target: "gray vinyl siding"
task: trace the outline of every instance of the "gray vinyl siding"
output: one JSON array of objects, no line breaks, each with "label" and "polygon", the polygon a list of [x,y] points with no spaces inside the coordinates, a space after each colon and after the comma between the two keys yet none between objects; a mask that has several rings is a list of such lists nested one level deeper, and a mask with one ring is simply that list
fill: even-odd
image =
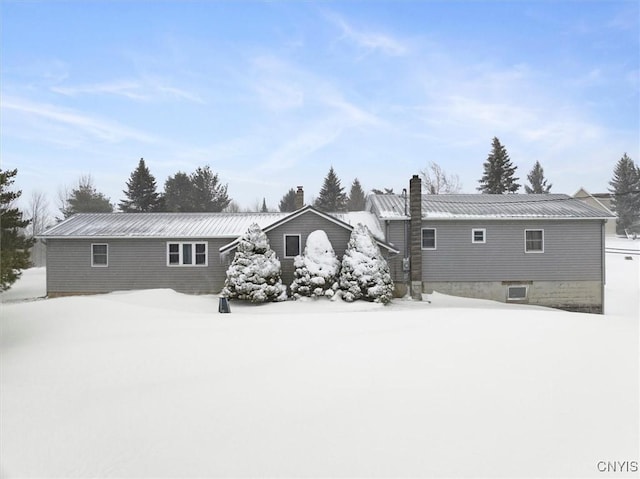
[{"label": "gray vinyl siding", "polygon": [[[435,228],[437,232],[437,249],[422,251],[423,281],[435,282],[444,281],[535,281],[563,280],[602,281],[603,264],[602,221],[449,221],[423,221],[422,228]],[[524,253],[524,229],[544,229],[544,253]],[[471,233],[474,228],[486,228],[486,244],[475,244],[471,243]]]},{"label": "gray vinyl siding", "polygon": [[[398,282],[405,281],[404,274],[405,273],[402,268],[402,259],[406,256],[408,256],[408,252],[405,252],[405,225],[408,222],[402,221],[386,221],[385,227],[386,238],[387,242],[392,244],[395,248],[399,250],[399,254],[393,256],[387,259],[391,276],[394,282]],[[407,225],[407,236],[406,241],[409,241],[409,231]]]},{"label": "gray vinyl siding", "polygon": [[282,282],[288,286],[293,282],[294,265],[293,267],[294,258],[284,258],[284,234],[301,235],[301,255],[304,250],[307,238],[312,231],[322,230],[326,233],[338,258],[341,260],[350,238],[351,232],[344,227],[340,225],[314,214],[307,213],[291,220],[275,228],[267,233],[271,247],[275,252],[281,263],[282,269]]},{"label": "gray vinyl siding", "polygon": [[[229,241],[228,239],[197,239],[192,238],[176,239],[47,239],[47,294],[100,293],[121,290],[168,288],[187,293],[210,293],[219,292],[223,285],[226,270],[221,261],[218,249]],[[167,266],[167,242],[208,242],[208,266]],[[108,244],[108,267],[91,267],[91,244]]]}]

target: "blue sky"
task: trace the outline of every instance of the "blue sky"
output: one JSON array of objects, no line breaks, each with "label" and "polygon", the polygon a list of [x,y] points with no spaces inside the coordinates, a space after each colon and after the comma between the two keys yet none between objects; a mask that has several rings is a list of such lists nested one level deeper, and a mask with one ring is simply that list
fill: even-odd
[{"label": "blue sky", "polygon": [[523,183],[536,160],[540,161],[554,192],[573,194],[581,185],[593,192],[606,191],[615,164],[625,152],[636,161],[640,160],[639,89],[639,2],[635,1],[346,1],[342,2],[246,1],[3,1],[1,5],[1,139],[2,169],[19,168],[17,184],[26,199],[35,189],[46,193],[54,210],[58,190],[76,183],[80,175],[91,174],[97,189],[117,203],[140,157],[144,157],[161,190],[167,176],[208,164],[227,185],[230,196],[245,209],[265,201],[273,209],[288,189],[303,184],[308,202],[316,196],[331,165],[347,191],[356,176],[365,188],[408,188],[408,179],[434,161],[448,173],[459,175],[464,192],[475,192],[494,135],[505,145]]}]

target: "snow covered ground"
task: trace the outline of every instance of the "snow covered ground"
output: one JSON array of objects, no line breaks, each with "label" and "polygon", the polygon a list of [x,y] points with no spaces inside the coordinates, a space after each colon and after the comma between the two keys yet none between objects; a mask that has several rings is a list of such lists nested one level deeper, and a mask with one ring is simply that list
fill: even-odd
[{"label": "snow covered ground", "polygon": [[[47,300],[22,301],[44,295],[44,269],[27,270],[15,288],[0,295],[0,474],[4,477],[236,477],[241,476],[336,477],[637,477],[638,473],[601,473],[602,461],[638,461],[640,255],[608,253],[607,315],[589,315],[431,294],[431,303],[396,300],[389,306],[360,302],[309,300],[255,306],[232,303],[232,314],[217,314],[217,297],[183,295],[166,289]],[[640,250],[640,241],[614,240],[607,247]]]}]

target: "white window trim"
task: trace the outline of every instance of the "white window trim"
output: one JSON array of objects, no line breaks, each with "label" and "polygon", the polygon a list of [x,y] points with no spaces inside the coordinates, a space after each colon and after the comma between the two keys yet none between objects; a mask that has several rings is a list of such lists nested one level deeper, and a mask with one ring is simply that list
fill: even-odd
[{"label": "white window trim", "polygon": [[[507,287],[507,301],[526,301],[528,298],[528,285],[520,284],[522,285],[511,285]],[[523,297],[518,297],[514,298],[510,297],[510,292],[512,288],[524,288],[525,293]]]},{"label": "white window trim", "polygon": [[[473,228],[471,237],[473,245],[474,244],[486,244],[486,238],[487,240],[486,232],[486,228]],[[475,233],[478,232],[482,232],[483,237],[481,241],[477,241],[475,238]]]},{"label": "white window trim", "polygon": [[[428,227],[426,228],[421,228],[421,235],[420,239],[421,243],[421,249],[424,250],[436,250],[437,248],[437,229],[435,228]],[[434,232],[434,246],[432,247],[424,247],[423,244],[424,244],[423,239],[424,231],[426,230],[433,230]]]},{"label": "white window trim", "polygon": [[[91,266],[100,268],[101,267],[108,267],[109,261],[109,245],[106,243],[92,243],[90,253],[91,251]],[[106,246],[106,264],[96,264],[94,261],[94,246]]]},{"label": "white window trim", "polygon": [[[204,241],[168,241],[166,244],[166,265],[169,267],[208,267],[208,242]],[[192,245],[192,250],[193,264],[183,264],[183,245],[187,244]],[[195,252],[196,246],[200,244],[204,244],[205,248],[205,264],[196,264],[196,250]],[[179,260],[179,264],[170,264],[170,245],[175,244],[179,245],[178,250]]]},{"label": "white window trim", "polygon": [[287,237],[297,237],[298,239],[298,251],[299,251],[298,255],[303,254],[302,253],[302,248],[301,235],[299,234],[283,234],[283,257],[286,258],[295,258],[297,255],[287,255]]},{"label": "white window trim", "polygon": [[[526,254],[540,254],[545,252],[545,236],[544,229],[536,228],[538,229],[525,229],[524,236],[524,250]],[[542,249],[540,250],[528,250],[527,247],[527,233],[530,232],[542,232]]]}]

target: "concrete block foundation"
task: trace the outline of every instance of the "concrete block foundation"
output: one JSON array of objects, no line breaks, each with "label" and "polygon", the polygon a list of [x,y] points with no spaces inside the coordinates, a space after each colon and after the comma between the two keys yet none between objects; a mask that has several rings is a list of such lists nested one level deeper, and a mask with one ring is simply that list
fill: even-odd
[{"label": "concrete block foundation", "polygon": [[[449,295],[519,304],[528,304],[555,308],[570,311],[603,314],[604,304],[602,283],[598,281],[503,281],[501,282],[423,282],[423,291],[427,293],[438,292]],[[515,288],[518,293],[525,291],[525,297],[517,299],[508,299],[509,287]]]}]

